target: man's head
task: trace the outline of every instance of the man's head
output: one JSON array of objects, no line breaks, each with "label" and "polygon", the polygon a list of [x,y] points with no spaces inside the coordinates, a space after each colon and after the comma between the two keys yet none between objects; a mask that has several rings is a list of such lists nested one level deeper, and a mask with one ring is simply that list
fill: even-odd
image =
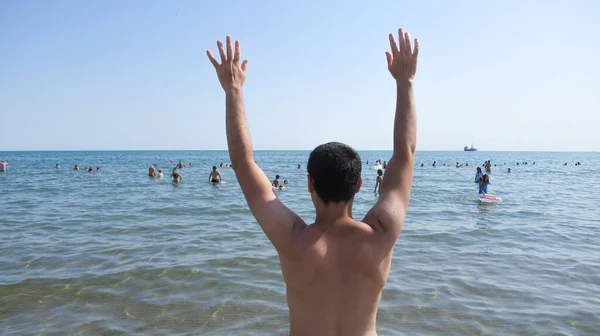
[{"label": "man's head", "polygon": [[312,194],[313,190],[320,200],[326,205],[330,203],[349,202],[360,188],[362,182],[361,173],[362,165],[361,160],[357,152],[347,145],[337,142],[331,142],[316,147],[311,153],[308,161],[307,168],[309,176],[309,190]]},{"label": "man's head", "polygon": [[216,171],[217,169],[216,165],[215,167],[214,165],[212,168],[213,171]]},{"label": "man's head", "polygon": [[382,176],[383,174],[383,170],[382,169],[378,169],[377,172],[378,176]]},{"label": "man's head", "polygon": [[276,175],[276,179],[279,179],[280,177],[280,175]]}]

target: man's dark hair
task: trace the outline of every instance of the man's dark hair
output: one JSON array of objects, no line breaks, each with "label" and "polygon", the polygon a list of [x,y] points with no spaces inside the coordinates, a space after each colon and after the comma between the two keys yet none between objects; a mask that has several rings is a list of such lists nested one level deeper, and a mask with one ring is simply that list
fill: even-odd
[{"label": "man's dark hair", "polygon": [[311,153],[308,161],[307,168],[308,173],[314,181],[314,188],[318,196],[324,204],[344,202],[348,202],[355,194],[361,174],[362,165],[361,160],[357,152],[349,146],[338,142],[331,142],[316,147]]},{"label": "man's dark hair", "polygon": [[215,170],[218,168],[215,166],[213,166],[212,169]]},{"label": "man's dark hair", "polygon": [[382,176],[383,174],[383,170],[382,169],[378,169],[377,172],[378,176]]}]

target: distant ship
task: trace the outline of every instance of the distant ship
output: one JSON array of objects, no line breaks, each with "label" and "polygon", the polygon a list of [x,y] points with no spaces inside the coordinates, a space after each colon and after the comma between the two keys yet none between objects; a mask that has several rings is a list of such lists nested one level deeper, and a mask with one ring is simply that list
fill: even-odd
[{"label": "distant ship", "polygon": [[471,147],[467,146],[464,147],[464,151],[477,151],[477,150],[475,147],[474,148],[472,143]]}]

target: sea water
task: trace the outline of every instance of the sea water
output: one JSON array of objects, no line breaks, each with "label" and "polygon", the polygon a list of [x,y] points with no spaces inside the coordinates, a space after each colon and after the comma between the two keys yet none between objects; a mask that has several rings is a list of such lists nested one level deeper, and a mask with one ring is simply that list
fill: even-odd
[{"label": "sea water", "polygon": [[[0,174],[0,335],[285,335],[288,329],[288,311],[278,257],[250,213],[232,169],[220,169],[225,184],[215,185],[208,183],[211,166],[230,162],[226,151],[162,151],[80,152],[0,152],[0,158],[9,161],[7,172]],[[380,335],[551,335],[600,335],[600,177],[600,155],[596,153],[480,152],[417,152],[411,200],[403,231],[395,247],[390,275],[379,307],[377,328]],[[257,151],[254,158],[271,180],[277,174],[290,181],[286,190],[276,191],[283,202],[309,223],[316,218],[306,184],[308,151]],[[377,199],[374,189],[376,170],[372,169],[377,159],[388,160],[392,152],[362,151],[364,185],[355,198],[354,217],[360,220]],[[474,169],[488,160],[493,163],[488,193],[502,197],[503,204],[478,204]],[[180,171],[184,180],[176,185],[167,177],[179,159],[189,166]],[[148,178],[147,171],[152,163],[165,172],[165,180]],[[92,174],[72,169],[74,165],[100,167],[100,172]]]}]

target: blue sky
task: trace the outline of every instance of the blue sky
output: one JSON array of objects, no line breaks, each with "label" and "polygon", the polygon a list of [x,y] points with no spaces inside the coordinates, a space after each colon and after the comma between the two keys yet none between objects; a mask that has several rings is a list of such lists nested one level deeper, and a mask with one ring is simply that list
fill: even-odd
[{"label": "blue sky", "polygon": [[311,149],[324,141],[343,141],[359,149],[391,149],[396,87],[386,69],[387,34],[402,26],[422,42],[415,87],[418,112],[418,150],[458,150],[472,142],[481,150],[600,150],[600,25],[595,21],[600,15],[600,1],[376,1],[300,1],[26,1],[0,1],[0,150],[135,149],[225,149],[224,95],[204,50],[215,49],[215,41],[229,34],[242,41],[242,55],[249,60],[245,93],[246,109],[255,149]]}]

